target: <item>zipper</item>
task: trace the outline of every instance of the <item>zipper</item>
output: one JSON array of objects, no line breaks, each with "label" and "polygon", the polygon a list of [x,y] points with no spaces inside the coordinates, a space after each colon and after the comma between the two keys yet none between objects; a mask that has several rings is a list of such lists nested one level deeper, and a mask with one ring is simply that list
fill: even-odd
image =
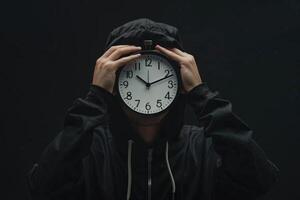
[{"label": "zipper", "polygon": [[151,148],[149,149],[148,150],[148,200],[151,200],[151,187],[152,183],[151,176],[151,169],[152,155],[153,149]]}]

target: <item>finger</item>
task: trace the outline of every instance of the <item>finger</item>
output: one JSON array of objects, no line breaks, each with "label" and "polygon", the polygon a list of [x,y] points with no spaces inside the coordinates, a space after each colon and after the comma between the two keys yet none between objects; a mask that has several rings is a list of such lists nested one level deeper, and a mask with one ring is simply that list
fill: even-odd
[{"label": "finger", "polygon": [[173,48],[169,50],[181,56],[186,56],[186,53],[177,48]]},{"label": "finger", "polygon": [[135,55],[125,56],[127,57],[121,57],[123,58],[116,60],[114,63],[114,67],[116,71],[117,69],[118,68],[125,65],[141,56],[141,54],[133,54]]},{"label": "finger", "polygon": [[101,57],[104,57],[102,58],[107,57],[113,52],[117,49],[123,47],[128,46],[130,45],[114,45],[116,46],[112,46],[107,50],[103,53]]},{"label": "finger", "polygon": [[180,62],[182,59],[182,57],[175,53],[159,45],[156,45],[155,48],[168,57],[178,62]]},{"label": "finger", "polygon": [[119,48],[112,53],[108,58],[113,61],[118,59],[124,55],[132,53],[136,51],[141,50],[141,47],[137,46],[125,46],[127,47],[123,47]]}]

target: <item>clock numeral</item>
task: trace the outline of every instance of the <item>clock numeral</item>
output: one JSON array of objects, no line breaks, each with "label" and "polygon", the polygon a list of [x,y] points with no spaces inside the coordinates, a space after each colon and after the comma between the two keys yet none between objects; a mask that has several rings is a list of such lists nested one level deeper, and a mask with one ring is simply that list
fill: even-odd
[{"label": "clock numeral", "polygon": [[158,98],[156,105],[158,108],[162,108],[162,102],[161,101],[163,100],[159,99]]},{"label": "clock numeral", "polygon": [[169,74],[170,72],[167,68],[165,71],[166,75],[165,74],[166,78]]},{"label": "clock numeral", "polygon": [[148,56],[145,60],[145,66],[148,67],[152,67],[152,63],[151,65],[152,62],[152,59],[149,57]]},{"label": "clock numeral", "polygon": [[164,98],[166,98],[170,100],[171,99],[173,98],[171,97],[170,96],[170,92],[167,92],[167,93]]},{"label": "clock numeral", "polygon": [[134,66],[135,71],[136,70],[140,70],[140,61],[139,63],[135,63]]},{"label": "clock numeral", "polygon": [[133,71],[132,70],[128,70],[127,72],[126,70],[126,77],[128,78],[132,78],[133,76]]},{"label": "clock numeral", "polygon": [[140,103],[140,100],[138,99],[134,100],[138,102],[137,103],[136,107],[138,107]]},{"label": "clock numeral", "polygon": [[146,110],[150,111],[149,110],[151,109],[151,105],[149,103],[151,102],[147,102],[145,106]]},{"label": "clock numeral", "polygon": [[129,90],[127,93],[127,97],[126,95],[125,99],[130,100],[132,99],[132,94]]},{"label": "clock numeral", "polygon": [[127,82],[129,81],[124,80],[126,81],[123,81],[120,85],[122,86],[123,84],[125,88],[127,88],[129,83]]},{"label": "clock numeral", "polygon": [[168,88],[171,88],[169,89],[173,88],[174,85],[173,80],[169,80],[168,83]]}]

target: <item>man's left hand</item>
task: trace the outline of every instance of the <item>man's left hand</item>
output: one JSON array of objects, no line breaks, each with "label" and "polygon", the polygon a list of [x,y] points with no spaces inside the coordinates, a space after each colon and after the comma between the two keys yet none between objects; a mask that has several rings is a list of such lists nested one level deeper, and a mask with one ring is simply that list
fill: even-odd
[{"label": "man's left hand", "polygon": [[165,55],[169,58],[179,63],[183,87],[183,93],[187,93],[191,90],[196,86],[202,83],[202,80],[198,70],[196,62],[194,56],[180,50],[176,48],[165,48],[159,45],[156,45],[155,48],[156,49],[160,52]]}]

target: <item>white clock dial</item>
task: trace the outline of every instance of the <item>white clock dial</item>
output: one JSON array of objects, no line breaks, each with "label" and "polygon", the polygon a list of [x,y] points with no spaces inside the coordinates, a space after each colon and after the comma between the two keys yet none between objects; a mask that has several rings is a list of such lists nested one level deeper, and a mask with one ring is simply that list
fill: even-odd
[{"label": "white clock dial", "polygon": [[142,54],[139,58],[123,67],[120,72],[118,82],[119,91],[122,99],[128,107],[135,111],[139,113],[146,114],[152,114],[160,112],[168,107],[174,100],[178,91],[178,81],[177,76],[175,71],[171,65],[168,60],[160,56],[153,54]]}]

